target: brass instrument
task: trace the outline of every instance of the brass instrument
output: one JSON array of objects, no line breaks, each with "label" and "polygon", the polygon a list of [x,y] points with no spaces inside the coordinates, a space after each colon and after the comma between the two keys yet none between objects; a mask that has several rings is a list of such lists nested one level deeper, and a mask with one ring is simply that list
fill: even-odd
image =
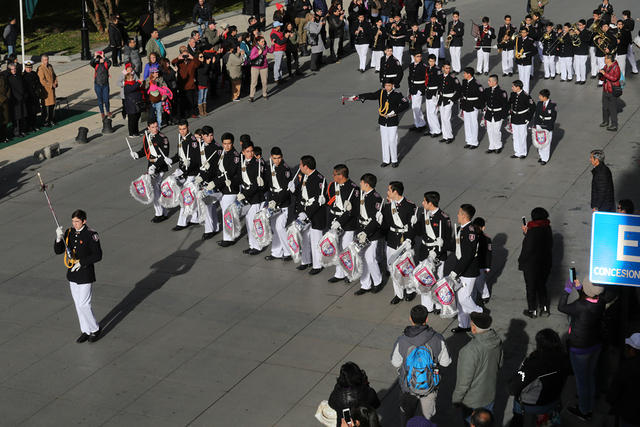
[{"label": "brass instrument", "polygon": [[500,46],[498,50],[498,52],[502,52],[503,48],[502,46],[506,45],[506,44],[509,40],[511,38],[511,34],[510,34],[512,26],[511,28],[510,24],[506,29],[505,34],[499,45]]},{"label": "brass instrument", "polygon": [[451,35],[448,35],[445,41],[445,48],[447,48],[448,49],[453,38],[453,35],[449,34]]},{"label": "brass instrument", "polygon": [[596,32],[597,29],[600,29],[600,19],[596,19],[598,20],[594,20],[594,21],[588,29],[591,33]]},{"label": "brass instrument", "polygon": [[518,48],[518,44],[519,38],[516,38],[515,41],[515,50],[514,55],[515,59],[522,59],[524,56],[524,48],[523,48],[519,50]]},{"label": "brass instrument", "polygon": [[[603,53],[606,55],[612,53],[616,50],[612,49],[609,45],[609,39],[606,33],[599,27],[596,30],[596,34],[593,38],[594,45]],[[606,51],[608,48],[609,52]]]},{"label": "brass instrument", "polygon": [[552,33],[548,32],[544,34],[543,37],[544,40],[549,40],[551,38],[551,34]]},{"label": "brass instrument", "polygon": [[577,23],[574,23],[569,31],[573,47],[577,47],[581,46],[580,31],[577,27]]},{"label": "brass instrument", "polygon": [[397,32],[397,27],[395,23],[396,22],[394,22],[391,27],[392,29],[392,36],[396,36]]},{"label": "brass instrument", "polygon": [[416,34],[414,31],[410,37],[411,42],[410,43],[410,48],[412,51],[415,47],[415,42],[417,38]]},{"label": "brass instrument", "polygon": [[374,41],[373,46],[376,47],[377,47],[377,43],[378,39],[381,34],[382,33],[380,29],[378,28],[376,33],[374,37]]},{"label": "brass instrument", "polygon": [[434,31],[430,31],[430,35],[427,40],[428,47],[431,49],[434,41],[434,37],[436,33]]}]

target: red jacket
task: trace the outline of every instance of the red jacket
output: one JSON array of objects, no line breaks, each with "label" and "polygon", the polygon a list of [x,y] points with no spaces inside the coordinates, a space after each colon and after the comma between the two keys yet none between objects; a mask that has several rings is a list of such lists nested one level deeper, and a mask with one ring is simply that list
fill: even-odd
[{"label": "red jacket", "polygon": [[605,65],[604,69],[604,73],[600,74],[600,79],[604,81],[603,87],[603,91],[609,93],[613,93],[612,86],[620,86],[620,82],[621,72],[617,61],[615,61],[609,66]]},{"label": "red jacket", "polygon": [[193,90],[197,89],[195,77],[197,69],[201,62],[197,59],[186,61],[181,58],[177,58],[172,60],[172,64],[177,66],[178,70],[177,77],[178,88],[185,90]]},{"label": "red jacket", "polygon": [[270,36],[274,49],[274,51],[285,51],[286,49],[286,40],[283,33],[274,29],[270,32]]}]

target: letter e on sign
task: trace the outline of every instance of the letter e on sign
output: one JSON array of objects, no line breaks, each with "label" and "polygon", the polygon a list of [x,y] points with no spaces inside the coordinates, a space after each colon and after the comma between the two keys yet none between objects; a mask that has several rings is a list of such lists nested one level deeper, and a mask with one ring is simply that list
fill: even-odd
[{"label": "letter e on sign", "polygon": [[625,233],[640,233],[640,226],[623,225],[619,225],[618,228],[617,253],[617,257],[616,257],[618,261],[623,261],[640,263],[640,256],[630,255],[625,255],[624,251],[625,247],[630,247],[637,248],[639,243],[638,240],[631,240],[625,239]]}]

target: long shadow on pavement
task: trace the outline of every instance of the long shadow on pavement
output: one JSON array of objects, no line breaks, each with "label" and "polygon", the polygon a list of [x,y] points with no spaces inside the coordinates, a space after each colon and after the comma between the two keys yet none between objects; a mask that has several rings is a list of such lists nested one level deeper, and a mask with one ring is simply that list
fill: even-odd
[{"label": "long shadow on pavement", "polygon": [[103,337],[105,336],[131,313],[141,303],[154,292],[162,288],[172,277],[182,275],[188,272],[193,266],[201,254],[196,249],[204,242],[198,239],[185,249],[179,249],[166,257],[156,262],[150,266],[151,270],[150,274],[137,282],[132,290],[99,322]]}]

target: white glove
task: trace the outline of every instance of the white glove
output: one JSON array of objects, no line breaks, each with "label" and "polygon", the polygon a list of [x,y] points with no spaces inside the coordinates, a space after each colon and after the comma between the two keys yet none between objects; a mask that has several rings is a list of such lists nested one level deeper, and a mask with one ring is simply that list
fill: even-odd
[{"label": "white glove", "polygon": [[171,159],[167,157],[165,159],[165,163],[169,166],[171,166],[173,162],[172,159]]},{"label": "white glove", "polygon": [[351,211],[352,209],[352,205],[350,201],[348,199],[344,204],[344,209],[347,211]]},{"label": "white glove", "polygon": [[363,231],[359,233],[358,232],[357,238],[359,243],[364,244],[367,238],[367,236],[365,232]]},{"label": "white glove", "polygon": [[228,179],[225,180],[225,184],[229,189],[231,186],[231,181]]},{"label": "white glove", "polygon": [[444,243],[444,240],[440,237],[438,237],[435,241],[436,245],[440,248],[442,248]]},{"label": "white glove", "polygon": [[339,230],[341,227],[340,223],[336,220],[333,220],[331,225],[331,229],[334,230]]},{"label": "white glove", "polygon": [[275,210],[277,206],[276,202],[274,200],[270,200],[272,201],[269,201],[268,206],[269,209]]},{"label": "white glove", "polygon": [[131,151],[130,153],[131,157],[135,160],[137,160],[139,157],[138,153]]},{"label": "white glove", "polygon": [[457,273],[454,271],[452,271],[449,275],[452,279],[456,280],[457,278]]},{"label": "white glove", "polygon": [[324,205],[326,201],[326,197],[325,199],[324,195],[320,195],[318,198],[318,201],[319,205]]},{"label": "white glove", "polygon": [[78,260],[71,268],[71,272],[75,272],[79,270],[81,266],[80,262]]},{"label": "white glove", "polygon": [[298,219],[301,221],[306,221],[308,218],[305,212],[300,212],[298,216]]},{"label": "white glove", "polygon": [[212,181],[211,183],[210,181],[206,187],[207,190],[212,191],[215,187],[215,183]]},{"label": "white glove", "polygon": [[293,180],[289,182],[287,188],[289,192],[294,193],[295,191],[295,184]]},{"label": "white glove", "polygon": [[56,241],[60,242],[61,241],[62,241],[64,236],[64,232],[62,228],[60,226],[56,228]]},{"label": "white glove", "polygon": [[150,175],[154,175],[156,171],[155,167],[156,166],[152,165],[150,166],[149,166],[148,170],[148,174]]},{"label": "white glove", "polygon": [[200,170],[205,171],[209,170],[210,166],[209,162],[205,162],[200,168]]},{"label": "white glove", "polygon": [[240,192],[237,196],[237,200],[240,202],[241,202],[246,199],[245,195],[241,193]]},{"label": "white glove", "polygon": [[411,225],[415,225],[417,222],[417,216],[415,215],[414,214],[411,218],[410,223],[411,221]]},{"label": "white glove", "polygon": [[383,217],[382,212],[381,213],[380,211],[376,213],[376,220],[380,225],[383,221]]},{"label": "white glove", "polygon": [[197,185],[201,184],[203,182],[203,178],[199,175],[195,177],[194,182]]},{"label": "white glove", "polygon": [[263,187],[264,185],[264,181],[262,177],[260,176],[258,176],[257,179],[257,183],[259,187]]},{"label": "white glove", "polygon": [[190,161],[189,159],[185,159],[185,161],[183,162],[185,169],[188,169],[190,165]]}]

